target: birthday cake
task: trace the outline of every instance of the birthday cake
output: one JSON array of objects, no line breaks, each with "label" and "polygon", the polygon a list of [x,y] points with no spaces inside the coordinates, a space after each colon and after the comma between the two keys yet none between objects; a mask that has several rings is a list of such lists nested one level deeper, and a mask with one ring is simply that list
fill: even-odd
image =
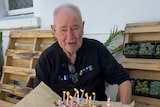
[{"label": "birthday cake", "polygon": [[[75,92],[74,96],[71,96],[69,91],[63,91],[63,99],[56,102],[54,102],[54,105],[57,107],[111,107],[110,98],[110,97],[108,98],[105,104],[104,103],[102,104],[99,103],[99,101],[95,101],[96,95],[93,91],[92,95],[89,96],[87,92],[84,94],[84,90],[80,90],[80,91],[76,89],[75,90],[74,88]],[[85,97],[86,98],[83,98],[83,94]],[[80,97],[80,93],[81,91],[81,95]]]},{"label": "birthday cake", "polygon": [[57,107],[112,107],[110,106],[105,105],[107,106],[105,106],[101,104],[95,103],[90,105],[89,103],[86,104],[82,102],[78,104],[76,101],[73,101],[72,104],[70,102],[68,105],[62,102],[61,104],[59,103],[54,102],[54,105]]}]

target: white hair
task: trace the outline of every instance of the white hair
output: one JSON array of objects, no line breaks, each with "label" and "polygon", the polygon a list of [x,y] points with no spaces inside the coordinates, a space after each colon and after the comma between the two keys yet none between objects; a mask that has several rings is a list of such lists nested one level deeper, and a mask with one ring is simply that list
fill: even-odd
[{"label": "white hair", "polygon": [[63,9],[66,8],[68,8],[74,10],[79,16],[82,21],[82,19],[81,12],[78,6],[72,4],[66,3],[64,4],[63,4],[59,6],[56,8],[55,8],[54,12],[53,16],[54,14],[54,20],[55,22],[55,18],[58,12]]}]

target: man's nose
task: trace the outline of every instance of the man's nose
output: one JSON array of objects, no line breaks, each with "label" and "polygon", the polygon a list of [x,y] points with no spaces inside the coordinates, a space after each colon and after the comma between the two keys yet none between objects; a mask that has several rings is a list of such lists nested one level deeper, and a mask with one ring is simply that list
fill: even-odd
[{"label": "man's nose", "polygon": [[67,36],[69,37],[73,37],[74,36],[73,33],[72,29],[68,29],[67,32]]}]

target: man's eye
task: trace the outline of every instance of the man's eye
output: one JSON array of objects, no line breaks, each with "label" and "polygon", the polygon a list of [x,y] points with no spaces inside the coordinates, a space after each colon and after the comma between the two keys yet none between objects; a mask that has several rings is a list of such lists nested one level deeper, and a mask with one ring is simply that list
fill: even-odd
[{"label": "man's eye", "polygon": [[74,32],[75,31],[79,30],[79,27],[73,27]]},{"label": "man's eye", "polygon": [[74,27],[74,30],[77,30],[78,28],[79,27]]},{"label": "man's eye", "polygon": [[62,29],[59,31],[64,32],[68,31],[66,30],[68,29]]}]

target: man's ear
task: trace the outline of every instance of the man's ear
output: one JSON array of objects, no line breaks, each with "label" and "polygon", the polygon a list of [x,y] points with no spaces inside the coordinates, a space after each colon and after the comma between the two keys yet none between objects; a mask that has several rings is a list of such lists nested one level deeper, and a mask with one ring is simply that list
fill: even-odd
[{"label": "man's ear", "polygon": [[54,34],[55,31],[55,26],[53,25],[51,25],[51,28]]},{"label": "man's ear", "polygon": [[[51,28],[54,35],[55,33],[55,26],[53,25],[51,25]],[[56,36],[55,35],[55,37],[56,37]]]},{"label": "man's ear", "polygon": [[85,21],[83,21],[82,23],[83,25],[83,29],[82,27],[84,33],[84,29]]},{"label": "man's ear", "polygon": [[86,21],[81,22],[83,23],[83,27],[85,23],[85,22]]}]

